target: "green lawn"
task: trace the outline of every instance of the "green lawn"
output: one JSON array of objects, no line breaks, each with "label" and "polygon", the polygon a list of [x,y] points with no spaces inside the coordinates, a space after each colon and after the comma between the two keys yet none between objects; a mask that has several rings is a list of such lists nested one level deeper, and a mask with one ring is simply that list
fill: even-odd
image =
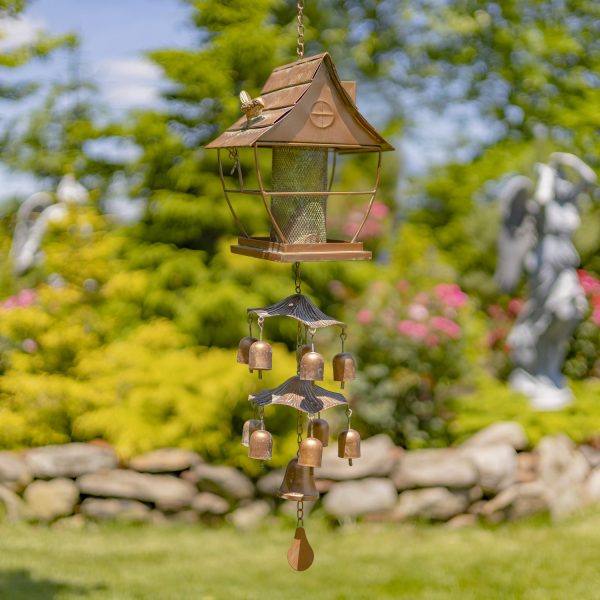
[{"label": "green lawn", "polygon": [[600,514],[593,514],[556,525],[539,521],[488,529],[479,527],[452,531],[442,527],[424,526],[366,525],[338,530],[329,529],[315,519],[307,521],[308,533],[316,553],[315,564],[305,573],[295,573],[287,566],[286,553],[293,531],[278,524],[257,532],[240,534],[229,528],[207,529],[198,526],[105,526],[74,530],[13,526],[0,526],[0,597],[4,600],[69,599],[165,599],[222,600],[251,599],[322,600],[398,598],[455,599],[596,599],[600,597]]}]

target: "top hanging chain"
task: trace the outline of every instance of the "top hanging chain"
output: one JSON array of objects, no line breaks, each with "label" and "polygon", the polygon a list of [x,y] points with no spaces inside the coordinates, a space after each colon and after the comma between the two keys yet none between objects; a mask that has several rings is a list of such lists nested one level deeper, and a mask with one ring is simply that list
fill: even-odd
[{"label": "top hanging chain", "polygon": [[298,0],[297,5],[298,12],[297,15],[297,53],[298,59],[302,59],[304,55],[304,0]]}]

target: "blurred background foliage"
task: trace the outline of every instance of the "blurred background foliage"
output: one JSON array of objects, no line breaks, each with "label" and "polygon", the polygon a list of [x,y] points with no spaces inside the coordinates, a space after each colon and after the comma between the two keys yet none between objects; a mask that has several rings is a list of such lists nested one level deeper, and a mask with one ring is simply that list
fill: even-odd
[{"label": "blurred background foliage", "polygon": [[[11,274],[9,248],[20,197],[2,205],[0,285],[0,446],[9,448],[103,437],[126,455],[169,444],[198,449],[208,458],[250,468],[237,438],[244,420],[252,415],[246,394],[260,385],[235,359],[234,347],[247,330],[245,308],[272,303],[294,291],[291,267],[230,255],[228,246],[237,232],[222,196],[215,156],[202,146],[239,116],[238,93],[244,88],[254,97],[274,67],[292,61],[295,54],[295,3],[278,0],[189,1],[198,47],[157,50],[148,56],[164,73],[163,108],[138,110],[118,118],[107,114],[94,93],[94,85],[77,68],[77,38],[44,34],[26,47],[0,52],[0,73],[67,48],[75,65],[64,84],[53,86],[41,108],[32,109],[25,124],[4,123],[0,135],[1,161],[9,167],[42,177],[51,190],[65,173],[73,173],[92,193],[87,207],[71,207],[62,220],[53,223],[43,241],[44,261],[20,277]],[[303,289],[327,312],[349,323],[349,346],[358,356],[361,376],[348,392],[358,416],[356,426],[366,434],[384,430],[406,447],[446,445],[495,420],[511,418],[523,422],[534,440],[547,431],[564,430],[581,440],[600,432],[600,332],[600,205],[593,196],[583,201],[584,223],[577,238],[590,305],[590,317],[578,328],[565,370],[576,383],[577,404],[560,414],[538,415],[528,410],[526,400],[508,390],[506,336],[519,310],[524,288],[512,299],[499,293],[493,282],[498,221],[497,192],[507,174],[532,174],[534,164],[556,150],[576,152],[597,171],[600,146],[600,5],[590,0],[560,0],[491,2],[411,0],[322,0],[306,4],[307,54],[330,50],[343,78],[359,81],[359,103],[373,103],[376,126],[399,146],[416,125],[416,109],[449,121],[458,106],[486,132],[483,136],[462,135],[460,121],[452,148],[426,169],[408,169],[398,153],[386,155],[381,190],[364,241],[377,257],[372,263],[303,265]],[[268,324],[265,337],[276,342],[274,368],[262,385],[276,384],[294,372],[293,331],[285,324]],[[106,212],[107,201],[117,183],[146,208],[138,221],[123,225]],[[291,451],[295,437],[292,411],[267,410],[268,427],[276,435],[276,463]],[[338,177],[345,186],[361,186],[373,175],[369,161],[357,157],[344,163]],[[97,141],[133,146],[135,160],[109,161],[90,150]],[[332,230],[351,234],[359,207],[331,206]],[[254,230],[266,227],[262,207],[250,202],[239,205],[242,217]],[[33,82],[0,86],[1,97],[16,100],[36,91]],[[0,4],[2,14],[19,14],[27,2],[4,0]],[[337,352],[339,340],[326,336],[319,340],[327,356]],[[242,167],[248,176],[252,165],[242,155]]]}]

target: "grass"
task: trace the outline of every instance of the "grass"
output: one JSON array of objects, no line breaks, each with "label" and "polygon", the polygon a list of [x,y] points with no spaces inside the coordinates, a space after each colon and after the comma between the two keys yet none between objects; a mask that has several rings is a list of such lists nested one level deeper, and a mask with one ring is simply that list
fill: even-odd
[{"label": "grass", "polygon": [[241,534],[229,528],[208,529],[197,526],[94,526],[82,530],[17,526],[0,526],[0,598],[8,600],[100,599],[205,600],[299,599],[319,600],[402,599],[523,599],[532,600],[573,599],[583,600],[599,598],[600,514],[592,514],[558,524],[538,520],[491,529],[479,527],[451,531],[443,527],[371,524],[331,530],[316,519],[308,520],[307,532],[316,553],[315,564],[305,573],[295,573],[287,566],[286,553],[294,529],[273,525],[256,532]]}]

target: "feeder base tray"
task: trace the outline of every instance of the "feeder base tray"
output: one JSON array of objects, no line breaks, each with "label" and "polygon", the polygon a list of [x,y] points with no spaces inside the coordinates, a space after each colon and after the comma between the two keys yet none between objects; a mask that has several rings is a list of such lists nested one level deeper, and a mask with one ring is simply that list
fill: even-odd
[{"label": "feeder base tray", "polygon": [[303,262],[347,261],[368,260],[372,259],[372,252],[364,250],[362,242],[351,242],[335,240],[329,240],[325,243],[305,244],[285,244],[272,241],[266,237],[256,237],[250,238],[238,237],[238,244],[231,246],[231,251],[236,254],[278,262],[288,263]]}]

